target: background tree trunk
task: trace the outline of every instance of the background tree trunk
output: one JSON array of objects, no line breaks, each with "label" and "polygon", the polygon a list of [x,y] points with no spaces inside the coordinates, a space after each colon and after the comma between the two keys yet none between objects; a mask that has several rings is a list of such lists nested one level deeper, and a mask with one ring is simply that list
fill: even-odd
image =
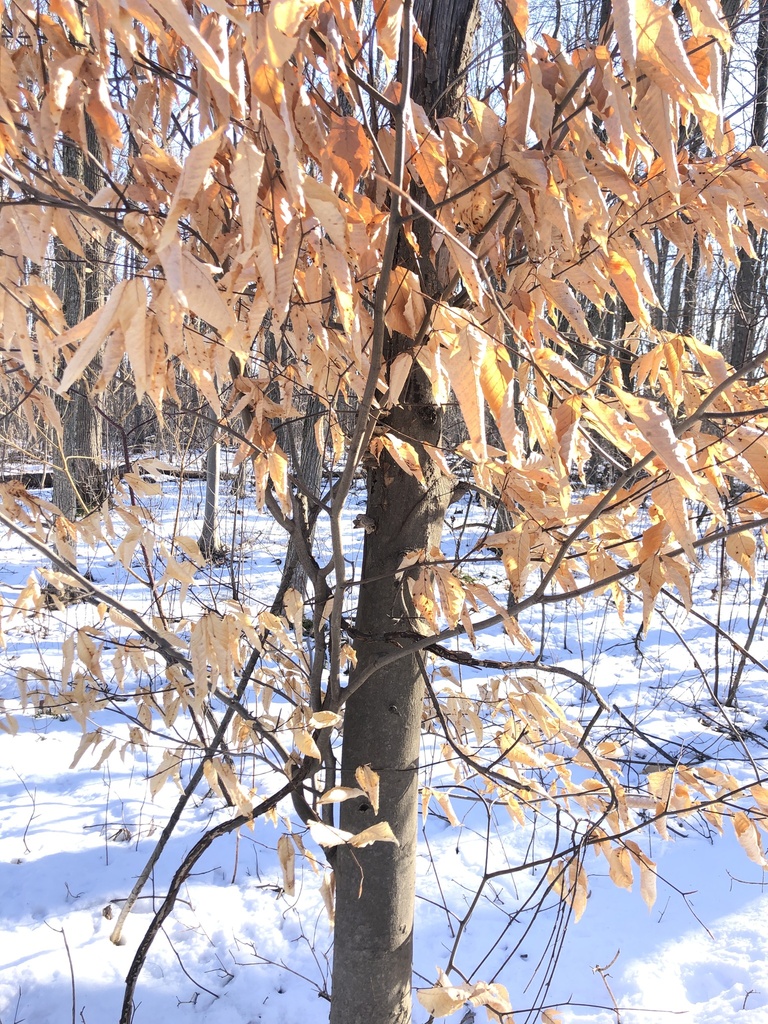
[{"label": "background tree trunk", "polygon": [[[91,388],[100,371],[98,356],[61,405],[63,435],[57,446],[53,480],[53,499],[66,518],[72,520],[80,513],[87,513],[100,506],[106,496],[106,480],[102,460],[102,420],[94,408],[90,396]],[[96,240],[83,245],[85,259],[69,251],[57,241],[55,247],[54,288],[61,299],[67,324],[73,327],[101,306],[106,298],[107,285],[104,248]],[[101,185],[101,175],[97,165],[70,139],[64,138],[62,152],[62,167],[64,175],[83,183],[89,193],[94,194]],[[99,144],[90,121],[85,119],[90,153],[99,158]]]},{"label": "background tree trunk", "polygon": [[206,479],[204,517],[199,543],[200,550],[206,559],[216,561],[222,558],[226,551],[221,541],[219,525],[220,511],[221,451],[218,426],[213,411],[209,406],[210,424],[209,438],[206,456]]},{"label": "background tree trunk", "polygon": [[[322,454],[318,447],[315,432],[315,425],[322,414],[322,407],[316,395],[310,395],[307,404],[306,416],[299,431],[298,424],[287,424],[282,427],[295,474],[301,485],[302,494],[300,500],[307,502],[309,531],[308,539],[311,543],[319,509],[312,499],[320,495],[323,476],[323,465]],[[296,544],[292,536],[288,543],[280,584],[272,606],[272,611],[277,614],[282,613],[284,596],[290,587],[306,596],[307,582],[306,572],[299,559]],[[296,443],[300,439],[300,449]]]},{"label": "background tree trunk", "polygon": [[[763,314],[764,304],[763,300],[765,272],[763,259],[764,233],[759,234],[751,222],[749,226],[750,237],[756,257],[743,250],[738,251],[740,263],[736,275],[733,293],[733,321],[730,361],[737,370],[753,355],[756,331]],[[766,123],[768,111],[768,0],[758,0],[758,32],[755,50],[755,93],[751,135],[752,145],[762,147],[766,140]],[[735,3],[726,3],[723,10],[734,32],[734,22],[740,10]]]},{"label": "background tree trunk", "polygon": [[[410,656],[374,673],[346,705],[341,772],[341,785],[355,786],[355,769],[368,763],[380,776],[380,803],[377,815],[366,799],[348,800],[341,805],[340,828],[356,833],[380,820],[388,821],[400,845],[379,842],[361,850],[339,847],[336,862],[336,917],[331,1024],[407,1024],[411,1018],[411,985],[417,825],[418,771],[424,688],[420,659]],[[367,514],[376,526],[364,539],[363,578],[356,620],[357,674],[367,672],[379,656],[393,651],[386,634],[419,630],[403,581],[396,576],[405,552],[439,545],[444,517],[452,489],[451,481],[439,475],[420,443],[440,444],[442,415],[419,368],[411,374],[403,399],[387,420],[388,429],[411,442],[419,453],[426,487],[383,454],[379,466],[369,470]],[[469,54],[477,16],[477,0],[423,1],[414,4],[415,17],[427,42],[427,56],[414,49],[412,96],[431,116],[458,113],[462,86],[461,73]],[[420,265],[424,293],[436,298],[439,292],[435,274]],[[413,344],[409,339],[393,335],[386,356],[390,359]],[[427,227],[417,219],[413,224],[417,235]],[[422,254],[431,251],[419,238]],[[400,256],[408,259],[404,245]]]}]

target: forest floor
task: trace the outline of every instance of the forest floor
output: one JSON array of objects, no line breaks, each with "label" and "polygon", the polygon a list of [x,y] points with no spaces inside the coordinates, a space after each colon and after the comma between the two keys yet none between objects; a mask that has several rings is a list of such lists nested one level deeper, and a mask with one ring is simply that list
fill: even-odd
[{"label": "forest floor", "polygon": [[[546,892],[546,868],[514,869],[547,856],[556,840],[557,822],[545,813],[521,826],[503,808],[479,806],[470,787],[457,785],[434,742],[424,739],[424,785],[448,787],[459,824],[451,826],[434,799],[421,830],[416,927],[415,984],[431,986],[451,953],[463,976],[502,983],[509,990],[517,1023],[539,1021],[548,1007],[551,1021],[629,1024],[768,1022],[768,881],[759,865],[750,861],[729,827],[721,837],[701,816],[672,819],[667,842],[650,826],[639,840],[658,870],[657,902],[649,911],[638,891],[619,890],[608,877],[607,860],[586,854],[589,896],[581,921],[569,921],[568,908]],[[10,613],[39,558],[16,538],[0,539],[0,577],[5,645],[0,655],[0,697],[19,725],[16,734],[0,733],[0,1024],[116,1024],[132,957],[184,853],[210,825],[232,814],[202,789],[184,814],[125,927],[122,946],[108,940],[115,918],[176,802],[178,790],[169,783],[152,799],[149,780],[165,749],[180,741],[159,731],[148,746],[98,763],[102,747],[88,750],[72,768],[82,731],[77,721],[21,709],[16,679],[25,668],[61,679],[62,642],[71,629],[97,623],[98,609],[76,604],[27,616]],[[543,662],[584,675],[587,689],[566,678],[546,681],[567,715],[586,724],[595,716],[595,689],[613,710],[598,734],[622,743],[623,772],[629,786],[644,772],[681,763],[706,763],[748,783],[768,776],[768,623],[756,624],[734,708],[721,705],[742,656],[731,640],[744,646],[768,573],[765,552],[758,556],[756,581],[710,549],[693,575],[693,612],[664,597],[641,638],[642,601],[631,591],[623,625],[609,595],[549,607],[523,622]],[[325,870],[299,857],[295,895],[286,895],[276,847],[291,810],[285,805],[276,819],[219,839],[200,860],[150,952],[136,992],[135,1023],[304,1024],[327,1019],[332,933],[320,890]],[[236,598],[257,610],[278,581],[284,541],[275,525],[232,497],[223,529],[232,556],[224,566],[198,572],[185,599],[184,615]],[[168,481],[151,505],[156,533],[200,534],[203,482]],[[150,612],[147,588],[124,570],[105,547],[79,556],[97,583],[143,614]],[[88,725],[123,743],[129,734],[132,703],[127,682],[123,700],[99,712]],[[455,544],[472,546],[472,531],[484,528],[487,514],[476,505],[454,509]],[[488,659],[520,658],[504,632],[478,635],[477,653]],[[461,925],[486,873],[508,869],[483,887],[471,918]],[[485,1010],[461,1008],[452,1021],[485,1020]],[[350,529],[348,533],[350,557],[359,556],[363,532]],[[487,585],[500,589],[499,567],[484,568]],[[423,1024],[429,1016],[417,1003],[413,1020]],[[259,765],[252,761],[252,783],[259,785]],[[168,589],[168,609],[182,612]],[[475,672],[467,686],[488,682]],[[322,866],[322,851],[306,839]],[[443,549],[452,554],[450,532]]]}]

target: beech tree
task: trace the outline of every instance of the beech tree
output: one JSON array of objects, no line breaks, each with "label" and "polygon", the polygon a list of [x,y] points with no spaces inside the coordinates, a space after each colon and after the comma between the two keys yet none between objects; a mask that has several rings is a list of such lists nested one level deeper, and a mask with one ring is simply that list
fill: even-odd
[{"label": "beech tree", "polygon": [[[140,499],[160,485],[134,471],[118,482],[110,511],[76,520],[15,483],[2,485],[0,521],[55,561],[54,571],[100,611],[92,627],[74,630],[63,650],[62,686],[25,676],[22,695],[37,706],[70,706],[84,726],[76,761],[94,749],[102,762],[119,748],[94,724],[101,703],[129,678],[136,712],[129,743],[141,746],[154,722],[193,721],[196,746],[167,750],[151,780],[154,792],[195,756],[178,804],[114,928],[119,942],[124,921],[191,795],[204,783],[232,808],[187,854],[134,957],[120,1020],[132,1020],[134,992],[147,951],[197,859],[215,839],[293,803],[295,828],[277,842],[290,892],[296,855],[312,858],[310,839],[328,852],[323,887],[337,922],[331,1017],[334,1024],[409,1021],[419,753],[425,697],[447,760],[457,759],[477,784],[477,799],[497,802],[519,823],[548,804],[583,817],[553,853],[546,882],[579,919],[587,900],[586,848],[602,852],[617,885],[628,887],[635,872],[648,905],[655,897],[655,866],[635,836],[651,826],[666,838],[666,817],[698,810],[719,830],[730,820],[749,857],[765,864],[755,819],[768,804],[760,777],[748,791],[715,767],[674,765],[631,781],[622,776],[617,744],[572,721],[545,689],[547,671],[519,617],[531,609],[608,591],[622,615],[629,584],[642,599],[646,629],[662,589],[691,604],[690,573],[702,549],[722,539],[733,562],[754,572],[756,532],[768,524],[768,451],[763,349],[733,367],[721,352],[652,314],[660,306],[650,271],[661,244],[673,247],[681,268],[738,260],[768,223],[768,156],[756,145],[742,152],[721,108],[722,66],[732,42],[716,0],[683,0],[681,12],[648,0],[604,5],[598,39],[568,51],[553,37],[531,38],[525,0],[507,0],[515,41],[504,84],[481,99],[466,92],[477,2],[290,0],[237,4],[224,0],[48,0],[48,5],[5,7],[0,63],[2,387],[24,388],[23,414],[62,430],[55,399],[87,380],[97,398],[128,361],[139,402],[148,396],[161,416],[172,414],[180,366],[196,382],[201,409],[253,465],[256,504],[281,524],[307,578],[307,594],[288,587],[278,608],[229,603],[192,614],[183,601],[204,558],[194,538],[178,535],[158,545],[163,577],[147,572],[148,604],[144,615],[74,570],[74,545],[109,541],[127,568],[137,547],[154,543]],[[109,236],[134,255],[100,307],[73,323],[44,272],[60,244],[74,254]],[[503,512],[505,528],[483,536],[476,549],[504,565],[506,594],[477,581],[440,547],[445,509],[468,494]],[[500,982],[457,976],[454,958],[417,999],[435,1017],[471,1003],[504,1020],[515,1000]],[[480,631],[503,628],[521,655],[483,690],[441,692],[452,662],[486,668],[471,649]],[[304,419],[308,409],[325,472],[320,484],[280,442],[282,427]],[[367,479],[362,577],[351,567],[344,521],[359,472]],[[101,163],[99,188],[70,175],[61,158],[63,140]],[[255,749],[271,772],[255,796],[238,774],[238,757]],[[464,435],[449,447],[442,429],[444,409],[457,404]],[[34,575],[17,602],[18,612],[41,606],[40,579]],[[586,470],[597,459],[610,467],[601,490],[584,488]],[[171,583],[183,613],[176,629],[161,608]],[[423,814],[432,798],[455,823],[449,793],[421,790]],[[622,329],[603,338],[597,325],[612,310]],[[316,540],[318,522],[331,541],[328,555]],[[595,690],[595,722],[610,709]],[[144,457],[146,474],[170,468]],[[116,652],[106,682],[106,644]]]},{"label": "beech tree", "polygon": [[[103,432],[101,419],[91,403],[89,389],[98,372],[98,358],[95,358],[76,388],[59,402],[62,413],[62,433],[56,440],[56,468],[53,481],[53,500],[70,521],[78,514],[100,507],[106,496],[106,475],[102,461]],[[102,305],[106,297],[106,275],[105,246],[98,240],[84,240],[76,251],[70,251],[56,237],[53,279],[54,289],[59,297],[67,324],[73,327]],[[86,150],[64,137],[59,142],[62,173],[74,182],[80,182],[90,194],[96,193],[100,182],[98,167],[98,142],[86,117],[86,136],[89,146]]]}]

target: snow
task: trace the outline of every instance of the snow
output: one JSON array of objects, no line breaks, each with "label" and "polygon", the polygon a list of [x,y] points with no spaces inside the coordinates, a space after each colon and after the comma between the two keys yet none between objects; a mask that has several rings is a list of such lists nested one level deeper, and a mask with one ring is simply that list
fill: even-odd
[{"label": "snow", "polygon": [[[546,807],[536,822],[516,823],[503,806],[479,807],[469,780],[458,783],[429,736],[422,756],[424,784],[449,794],[460,825],[450,826],[434,797],[421,833],[416,923],[415,984],[429,988],[450,959],[459,972],[449,977],[501,982],[509,991],[517,1023],[539,1021],[544,1008],[559,1012],[564,1024],[768,1023],[768,891],[762,869],[747,858],[730,828],[721,836],[702,818],[673,819],[667,843],[650,827],[634,837],[658,866],[656,906],[646,908],[636,883],[631,893],[613,885],[605,858],[585,852],[589,897],[580,921],[548,889],[545,866],[520,867],[546,859],[566,822]],[[179,797],[172,782],[151,797],[149,779],[164,750],[186,739],[183,722],[154,737],[147,750],[128,747],[97,766],[102,745],[71,766],[82,733],[77,721],[19,706],[16,678],[22,667],[60,679],[62,639],[75,627],[98,624],[99,610],[83,604],[11,618],[9,611],[38,560],[10,536],[0,542],[5,649],[0,656],[0,696],[19,724],[17,735],[0,733],[0,1023],[5,1024],[108,1024],[119,1019],[125,974],[180,860],[205,830],[230,814],[202,786],[189,805],[126,924],[122,946],[109,941],[116,916]],[[737,709],[721,707],[740,654],[705,621],[715,622],[744,644],[768,567],[762,556],[755,583],[733,565],[721,580],[719,551],[710,551],[695,574],[693,615],[662,598],[646,638],[640,637],[641,600],[631,593],[624,626],[608,596],[588,597],[580,608],[556,603],[522,621],[546,661],[585,676],[588,690],[566,677],[538,673],[569,715],[587,725],[597,708],[592,690],[640,726],[634,735],[616,710],[599,717],[590,740],[611,739],[623,744],[627,781],[679,761],[718,767],[745,785],[767,775],[768,718],[763,667],[746,660]],[[321,893],[323,857],[306,836],[320,869],[299,856],[295,896],[286,896],[275,848],[292,812],[283,804],[275,819],[218,839],[198,862],[148,956],[136,990],[135,1023],[296,1024],[327,1019],[332,936]],[[256,610],[276,579],[284,542],[276,527],[241,504],[233,546],[235,563],[198,573],[183,607],[169,588],[165,598],[170,615],[194,614],[234,595]],[[144,614],[151,612],[147,588],[122,568],[107,547],[81,555],[98,584]],[[129,700],[91,716],[120,747],[130,739]],[[166,482],[162,498],[147,499],[160,540],[174,528],[176,484]],[[525,659],[501,631],[478,636],[478,656],[499,659]],[[177,533],[199,533],[200,484],[187,483]],[[254,765],[252,780],[261,795],[275,789],[274,773]],[[749,652],[759,662],[768,662],[768,641],[760,624]],[[493,672],[473,673],[455,664],[454,675],[469,691]],[[349,529],[350,557],[358,557],[363,536]],[[487,565],[484,579],[492,586],[499,567]],[[413,1019],[421,1024],[429,1015],[416,1003]],[[466,1007],[450,1019],[470,1022]]]}]

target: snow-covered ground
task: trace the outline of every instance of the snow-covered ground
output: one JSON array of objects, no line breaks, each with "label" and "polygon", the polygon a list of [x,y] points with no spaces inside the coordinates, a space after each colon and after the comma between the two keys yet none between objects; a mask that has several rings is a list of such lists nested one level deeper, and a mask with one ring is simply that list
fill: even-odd
[{"label": "snow-covered ground", "polygon": [[[658,868],[657,902],[649,911],[637,890],[618,889],[609,878],[606,860],[586,852],[589,899],[579,922],[547,889],[546,868],[514,869],[549,855],[558,823],[545,811],[536,823],[517,824],[502,806],[480,806],[458,785],[450,797],[460,825],[451,827],[434,800],[422,831],[416,924],[415,985],[429,987],[451,958],[461,977],[499,982],[509,990],[517,1024],[543,1019],[606,1024],[768,1022],[768,894],[762,869],[747,858],[730,828],[721,837],[701,817],[669,822],[669,843],[651,829],[639,840]],[[26,617],[9,614],[38,559],[13,536],[0,540],[0,585],[6,646],[0,657],[0,697],[19,725],[17,734],[0,733],[0,1024],[111,1024],[119,1019],[124,979],[138,944],[183,855],[209,826],[230,814],[202,787],[187,809],[126,924],[122,946],[108,940],[115,920],[179,795],[171,783],[152,798],[149,779],[164,750],[180,739],[159,729],[148,745],[98,762],[105,743],[74,761],[82,731],[75,720],[19,708],[16,678],[24,668],[60,680],[62,639],[75,628],[98,623],[99,609],[76,604]],[[758,579],[752,582],[733,565],[722,579],[719,552],[712,549],[695,575],[693,615],[664,598],[645,638],[638,638],[642,601],[631,595],[623,627],[608,597],[587,598],[581,606],[552,605],[524,623],[545,663],[581,673],[606,702],[639,725],[642,735],[632,733],[617,710],[597,723],[592,739],[607,737],[623,744],[626,778],[679,761],[721,768],[745,784],[768,776],[768,679],[761,665],[746,661],[736,709],[720,707],[739,657],[725,633],[744,643],[768,572],[764,555],[758,561]],[[323,853],[305,837],[320,866],[298,857],[295,895],[287,897],[275,848],[291,813],[281,805],[278,816],[217,840],[200,860],[151,950],[136,990],[135,1024],[171,1021],[213,1024],[305,1024],[327,1018],[332,935],[322,897]],[[208,608],[234,596],[255,609],[274,585],[284,544],[276,527],[240,502],[228,565],[196,574],[183,610],[167,596],[172,614]],[[147,590],[102,548],[79,556],[96,582],[145,615],[150,611]],[[180,521],[174,522],[177,485],[167,481],[162,498],[147,500],[157,515],[157,529],[197,536],[200,526],[202,483],[186,484]],[[568,715],[587,724],[595,713],[594,695],[574,681],[553,675],[546,681]],[[131,700],[96,712],[87,726],[122,744],[129,739]],[[432,742],[425,740],[423,778],[433,788],[453,779]],[[483,658],[520,658],[503,632],[477,637]],[[768,663],[768,638],[759,623],[749,652],[759,662]],[[359,551],[363,531],[349,531],[351,558]],[[413,1018],[420,1024],[429,1016],[417,1003]],[[262,769],[254,763],[252,782],[259,786]],[[452,1020],[472,1021],[463,1007]],[[482,886],[486,872],[502,872]]]}]

